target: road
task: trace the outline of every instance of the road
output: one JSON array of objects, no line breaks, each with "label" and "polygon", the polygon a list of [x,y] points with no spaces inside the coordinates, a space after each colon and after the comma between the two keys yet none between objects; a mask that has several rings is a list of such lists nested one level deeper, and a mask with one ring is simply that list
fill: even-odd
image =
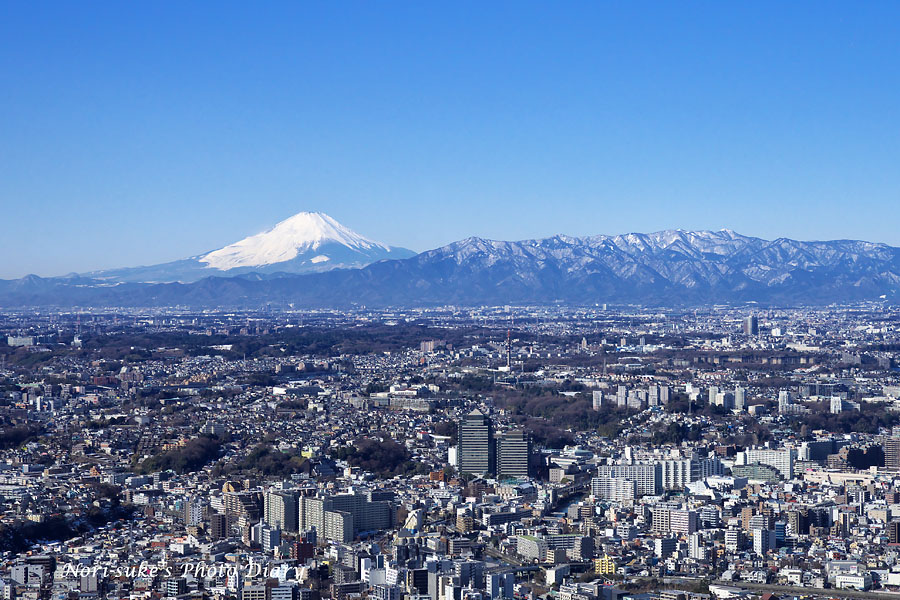
[{"label": "road", "polygon": [[[764,592],[770,592],[780,596],[811,596],[852,600],[900,600],[900,593],[880,591],[876,592],[868,592],[846,589],[829,589],[768,584],[761,584],[739,581],[735,582],[720,580],[709,580],[710,585],[718,585]],[[663,583],[697,584],[702,578],[674,577],[662,578]]]}]

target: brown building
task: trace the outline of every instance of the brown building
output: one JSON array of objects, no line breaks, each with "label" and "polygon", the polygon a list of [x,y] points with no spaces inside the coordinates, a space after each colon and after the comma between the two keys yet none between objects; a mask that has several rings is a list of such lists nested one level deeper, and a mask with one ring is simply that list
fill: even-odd
[{"label": "brown building", "polygon": [[885,469],[893,471],[900,471],[900,438],[890,438],[885,441],[883,445],[885,465]]},{"label": "brown building", "polygon": [[888,523],[888,531],[889,543],[894,544],[900,544],[900,521],[893,521]]}]

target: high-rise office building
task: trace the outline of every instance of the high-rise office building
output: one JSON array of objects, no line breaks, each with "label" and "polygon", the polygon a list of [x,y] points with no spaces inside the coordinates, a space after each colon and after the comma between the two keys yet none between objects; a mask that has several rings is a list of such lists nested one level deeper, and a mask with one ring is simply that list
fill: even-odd
[{"label": "high-rise office building", "polygon": [[458,469],[460,473],[468,473],[476,475],[492,474],[496,472],[496,460],[493,424],[490,418],[485,415],[479,410],[475,409],[463,418],[458,425],[458,444],[457,451]]},{"label": "high-rise office building", "polygon": [[499,479],[510,479],[514,478],[523,479],[531,476],[530,468],[532,449],[532,444],[530,436],[522,430],[510,430],[498,437],[496,454],[497,460],[497,475]]},{"label": "high-rise office building", "polygon": [[759,331],[758,324],[758,318],[754,315],[748,315],[743,321],[743,333],[749,336],[754,335],[758,335]]}]

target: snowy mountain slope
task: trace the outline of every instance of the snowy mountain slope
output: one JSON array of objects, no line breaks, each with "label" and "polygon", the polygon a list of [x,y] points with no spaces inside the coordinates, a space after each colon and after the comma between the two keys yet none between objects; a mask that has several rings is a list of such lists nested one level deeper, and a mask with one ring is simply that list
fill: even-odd
[{"label": "snowy mountain slope", "polygon": [[[865,300],[900,300],[900,248],[856,240],[800,241],[781,238],[771,241],[726,231],[675,231],[580,238],[562,235],[541,239],[509,242],[471,237],[406,259],[378,261],[362,268],[333,270],[295,275],[277,272],[282,266],[326,255],[337,260],[339,252],[349,253],[345,261],[359,259],[359,248],[329,240],[303,242],[293,259],[259,267],[236,267],[191,284],[111,284],[107,281],[58,278],[54,279],[28,278],[0,283],[0,306],[60,305],[77,306],[138,306],[257,307],[277,300],[300,307],[463,305],[631,303],[647,305],[699,305],[723,302],[754,302],[783,305],[818,305]],[[273,243],[260,253],[255,242],[228,256],[257,261],[271,259]],[[271,268],[268,274],[230,276]],[[191,268],[211,269],[197,259]]]},{"label": "snowy mountain slope", "polygon": [[265,274],[286,273],[296,274],[325,271],[338,268],[359,268],[380,260],[405,258],[415,255],[412,251],[383,244],[367,238],[351,230],[324,213],[301,212],[277,224],[269,230],[246,238],[217,250],[194,257],[157,265],[108,270],[90,273],[85,276],[106,280],[136,282],[189,282],[212,276],[233,276],[252,272]]},{"label": "snowy mountain slope", "polygon": [[[301,254],[312,251],[316,251],[326,244],[338,244],[364,255],[371,254],[390,253],[392,248],[364,237],[345,227],[329,216],[322,213],[301,212],[279,223],[269,230],[247,238],[201,257],[199,261],[213,268],[225,271],[243,267],[262,267],[294,260]],[[330,257],[320,253],[310,259],[314,264],[330,261]]]}]

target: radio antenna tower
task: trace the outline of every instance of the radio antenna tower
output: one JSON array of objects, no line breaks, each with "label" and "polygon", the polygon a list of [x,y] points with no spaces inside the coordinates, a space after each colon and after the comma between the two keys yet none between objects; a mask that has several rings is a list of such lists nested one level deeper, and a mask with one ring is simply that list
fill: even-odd
[{"label": "radio antenna tower", "polygon": [[507,342],[506,346],[507,354],[507,371],[511,373],[511,327],[514,326],[514,317],[511,311],[508,306],[507,310],[509,311],[509,323],[507,331]]}]

